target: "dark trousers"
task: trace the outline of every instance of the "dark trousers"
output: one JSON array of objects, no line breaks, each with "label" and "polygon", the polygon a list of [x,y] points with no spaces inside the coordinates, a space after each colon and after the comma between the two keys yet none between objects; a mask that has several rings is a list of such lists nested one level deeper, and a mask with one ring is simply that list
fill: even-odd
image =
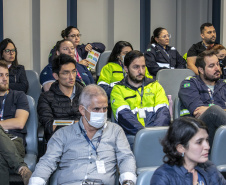
[{"label": "dark trousers", "polygon": [[218,127],[220,127],[222,125],[226,125],[226,112],[220,107],[216,105],[212,105],[214,106],[209,107],[200,117],[201,120],[205,122],[208,128],[209,132],[209,141],[211,147],[212,145],[215,133]]},{"label": "dark trousers", "polygon": [[0,184],[8,185],[9,183],[9,169],[11,169],[16,173],[18,173],[19,168],[22,166],[26,166],[26,164],[23,159],[25,155],[25,149],[23,145],[23,141],[21,137],[20,139],[19,137],[13,140],[10,139],[10,135],[5,133],[2,127],[0,125]]}]

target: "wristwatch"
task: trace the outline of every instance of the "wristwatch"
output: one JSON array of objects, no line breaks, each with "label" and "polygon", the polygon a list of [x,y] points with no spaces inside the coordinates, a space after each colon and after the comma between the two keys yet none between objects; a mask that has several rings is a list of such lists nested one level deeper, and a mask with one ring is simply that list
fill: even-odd
[{"label": "wristwatch", "polygon": [[131,180],[125,180],[123,183],[123,185],[134,185],[134,182]]}]

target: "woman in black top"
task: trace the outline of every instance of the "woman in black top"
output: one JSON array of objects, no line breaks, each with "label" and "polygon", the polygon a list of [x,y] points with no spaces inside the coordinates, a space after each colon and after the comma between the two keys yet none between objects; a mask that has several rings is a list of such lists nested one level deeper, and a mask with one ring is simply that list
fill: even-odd
[{"label": "woman in black top", "polygon": [[1,60],[5,60],[7,62],[9,71],[9,88],[13,90],[15,90],[22,91],[26,93],[28,89],[29,84],[26,76],[25,70],[23,65],[19,65],[17,59],[17,50],[15,45],[11,39],[7,38],[3,40],[2,41],[0,44],[0,58]]}]

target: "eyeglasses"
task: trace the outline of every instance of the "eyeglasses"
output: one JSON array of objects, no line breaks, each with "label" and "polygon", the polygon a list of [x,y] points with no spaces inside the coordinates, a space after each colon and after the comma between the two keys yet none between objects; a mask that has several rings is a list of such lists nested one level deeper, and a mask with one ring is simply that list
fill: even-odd
[{"label": "eyeglasses", "polygon": [[66,77],[69,77],[71,73],[74,77],[76,75],[77,71],[75,70],[71,71],[65,71],[61,73],[58,73]]},{"label": "eyeglasses", "polygon": [[83,35],[81,34],[71,34],[73,35],[68,35],[68,37],[72,37],[73,38],[78,37],[79,38]]},{"label": "eyeglasses", "polygon": [[169,40],[171,38],[171,34],[165,34],[167,35],[163,35],[163,36],[159,38],[166,39],[168,36]]},{"label": "eyeglasses", "polygon": [[8,49],[5,49],[4,51],[8,56],[11,52],[12,54],[16,52],[16,49],[10,49],[12,50]]}]

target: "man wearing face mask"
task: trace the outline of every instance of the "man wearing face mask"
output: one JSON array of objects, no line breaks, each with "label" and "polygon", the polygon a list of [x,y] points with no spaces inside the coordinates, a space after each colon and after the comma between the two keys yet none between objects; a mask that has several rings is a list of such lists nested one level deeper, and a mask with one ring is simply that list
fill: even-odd
[{"label": "man wearing face mask", "polygon": [[204,121],[208,127],[209,133],[209,141],[211,147],[213,140],[216,129],[220,126],[226,124],[225,119],[226,121],[226,112],[223,110],[226,110],[226,80],[220,79],[221,71],[219,61],[215,53],[215,51],[211,50],[207,50],[198,55],[196,62],[196,66],[199,72],[199,75],[187,77],[181,84],[179,92],[179,97],[182,103],[180,111],[180,116],[193,116]]},{"label": "man wearing face mask", "polygon": [[134,139],[137,132],[145,127],[160,126],[165,126],[169,125],[170,121],[170,115],[168,107],[169,103],[164,90],[160,84],[156,81],[145,77],[145,73],[146,69],[144,55],[139,51],[134,50],[126,54],[124,61],[125,70],[127,74],[126,78],[119,83],[114,86],[111,95],[111,105],[113,112],[115,118],[118,123],[124,130],[131,147],[133,147]]},{"label": "man wearing face mask", "polygon": [[96,181],[103,182],[99,184],[114,185],[115,183],[116,164],[118,164],[120,175],[120,184],[129,184],[134,185],[136,182],[136,177],[135,173],[136,167],[134,157],[129,147],[129,144],[121,127],[116,124],[107,121],[107,115],[108,99],[104,90],[98,86],[93,84],[85,87],[82,92],[79,98],[79,110],[82,116],[78,123],[62,128],[55,133],[49,141],[46,154],[41,158],[29,182],[29,185],[44,185],[52,173],[56,170],[57,175],[57,184],[67,184],[80,185],[85,181],[89,181],[93,182]]}]

